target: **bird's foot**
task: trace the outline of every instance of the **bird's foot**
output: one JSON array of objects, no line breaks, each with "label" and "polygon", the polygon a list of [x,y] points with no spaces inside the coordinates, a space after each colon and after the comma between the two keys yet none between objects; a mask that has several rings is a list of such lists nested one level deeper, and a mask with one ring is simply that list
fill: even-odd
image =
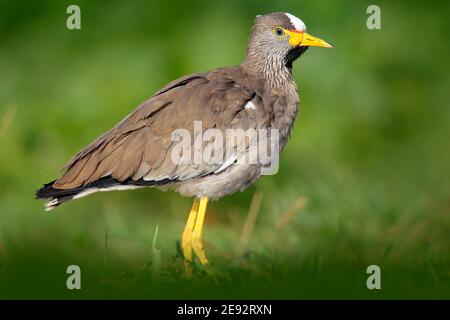
[{"label": "bird's foot", "polygon": [[205,268],[206,273],[211,276],[215,274],[210,265],[205,253],[203,240],[191,233],[188,232],[183,234],[182,241],[182,245],[183,253],[184,257],[185,273],[187,279],[191,279],[193,272],[193,257],[192,250],[198,258],[200,262]]},{"label": "bird's foot", "polygon": [[[186,278],[192,278],[192,265],[193,258],[192,251],[194,251],[195,255],[199,258],[200,262],[203,266],[207,266],[209,263],[205,253],[202,232],[208,198],[203,198],[199,200],[195,200],[189,215],[187,223],[182,236],[182,246],[185,262]],[[207,274],[212,274],[210,267],[206,269]]]},{"label": "bird's foot", "polygon": [[181,243],[184,258],[186,262],[192,262],[192,246],[191,241],[192,235],[192,231],[186,228],[182,236],[182,245]]},{"label": "bird's foot", "polygon": [[185,230],[182,237],[182,247],[184,259],[185,275],[186,279],[191,279],[192,277],[193,271],[192,260],[192,253],[191,236],[192,232],[188,232],[191,230]]},{"label": "bird's foot", "polygon": [[201,264],[203,265],[207,265],[209,262],[206,256],[206,254],[204,248],[204,244],[203,239],[194,233],[192,239],[192,248],[199,259]]}]

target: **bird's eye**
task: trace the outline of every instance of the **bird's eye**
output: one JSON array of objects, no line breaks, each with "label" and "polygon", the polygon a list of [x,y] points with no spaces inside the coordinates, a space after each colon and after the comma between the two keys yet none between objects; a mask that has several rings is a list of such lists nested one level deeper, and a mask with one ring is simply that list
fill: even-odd
[{"label": "bird's eye", "polygon": [[282,37],[286,34],[285,33],[284,29],[280,28],[281,27],[277,27],[273,29],[273,33],[278,37]]}]

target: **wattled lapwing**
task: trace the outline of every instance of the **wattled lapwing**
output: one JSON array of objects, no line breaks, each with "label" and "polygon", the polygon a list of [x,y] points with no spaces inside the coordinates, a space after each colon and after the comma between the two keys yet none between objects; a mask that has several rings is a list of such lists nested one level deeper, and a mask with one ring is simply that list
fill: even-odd
[{"label": "wattled lapwing", "polygon": [[[208,199],[217,199],[237,191],[242,191],[262,175],[267,164],[260,161],[249,161],[250,153],[261,148],[261,143],[276,142],[278,153],[282,150],[288,138],[299,107],[298,91],[292,75],[292,63],[311,46],[330,48],[330,44],[306,33],[306,26],[299,18],[287,13],[272,13],[257,16],[251,31],[245,60],[239,65],[185,76],[168,84],[140,105],[122,121],[81,150],[64,168],[64,173],[60,178],[45,185],[35,194],[38,199],[47,199],[46,209],[50,210],[69,200],[80,198],[99,191],[125,190],[146,187],[177,191],[183,196],[195,198],[182,237],[182,249],[187,264],[192,261],[192,249],[203,265],[208,263],[203,247],[202,230]],[[231,151],[220,144],[213,152],[216,156],[226,149],[225,153],[219,156],[220,161],[207,161],[203,158],[194,156],[198,148],[203,151],[221,140],[216,133],[214,140],[202,137],[209,129],[216,129],[225,136],[231,131],[266,130],[262,139],[246,137],[243,143],[231,143]],[[189,133],[182,143],[184,148],[180,148],[181,133]],[[267,133],[276,130],[276,139]]]}]

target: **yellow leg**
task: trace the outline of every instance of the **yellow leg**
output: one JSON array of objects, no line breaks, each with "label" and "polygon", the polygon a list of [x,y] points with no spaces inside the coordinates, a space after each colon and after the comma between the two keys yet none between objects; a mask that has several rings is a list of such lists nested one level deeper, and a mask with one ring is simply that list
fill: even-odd
[{"label": "yellow leg", "polygon": [[192,206],[191,210],[189,214],[188,220],[183,233],[182,236],[182,244],[183,254],[186,261],[191,262],[192,260],[192,242],[191,240],[195,225],[196,224],[197,214],[199,206],[199,201],[195,199]]},{"label": "yellow leg", "polygon": [[208,263],[204,249],[204,245],[202,237],[203,224],[204,222],[207,204],[209,199],[205,197],[200,199],[196,221],[192,235],[191,241],[192,245],[192,248],[202,264],[205,265]]}]

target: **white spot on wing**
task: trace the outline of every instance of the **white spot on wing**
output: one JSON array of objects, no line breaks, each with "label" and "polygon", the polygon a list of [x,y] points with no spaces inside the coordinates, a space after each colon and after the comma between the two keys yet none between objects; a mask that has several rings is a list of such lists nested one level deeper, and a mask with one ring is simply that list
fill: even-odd
[{"label": "white spot on wing", "polygon": [[291,22],[294,26],[297,31],[306,31],[306,26],[304,22],[300,19],[291,14],[287,13],[285,13],[290,20]]},{"label": "white spot on wing", "polygon": [[248,101],[244,107],[246,110],[253,109],[251,110],[256,110],[256,107],[252,101]]}]

